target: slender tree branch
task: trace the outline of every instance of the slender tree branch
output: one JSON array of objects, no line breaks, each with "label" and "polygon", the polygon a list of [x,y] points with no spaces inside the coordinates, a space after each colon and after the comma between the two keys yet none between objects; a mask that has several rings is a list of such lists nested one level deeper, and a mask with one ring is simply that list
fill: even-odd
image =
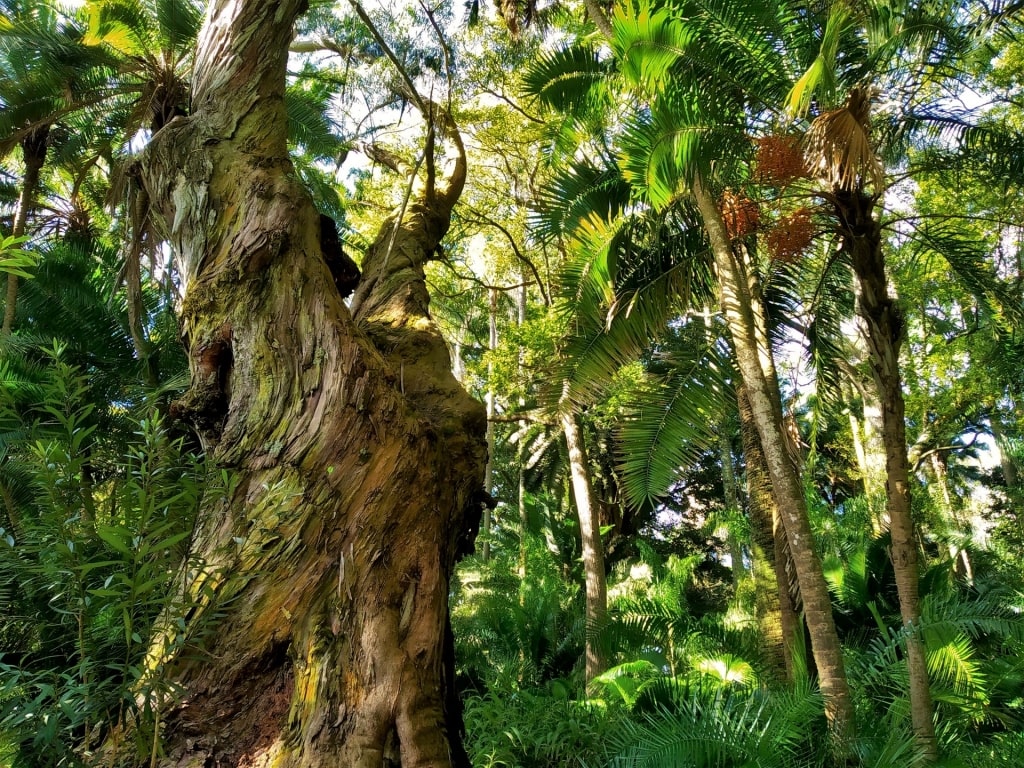
[{"label": "slender tree branch", "polygon": [[452,84],[454,81],[452,60],[453,62],[453,58],[450,46],[436,20],[433,13],[422,0],[420,0],[419,5],[426,15],[435,32],[443,54],[448,85],[447,92],[447,108],[450,115],[452,109]]},{"label": "slender tree branch", "polygon": [[487,88],[482,88],[482,92],[493,96],[504,102],[510,107],[528,120],[537,124],[544,125],[546,121],[529,113],[511,99],[501,92]]},{"label": "slender tree branch", "polygon": [[921,453],[916,459],[913,466],[913,471],[917,472],[920,468],[925,460],[935,454],[946,453],[967,449],[973,447],[978,440],[979,434],[975,433],[969,442],[961,444],[954,444],[935,447]]},{"label": "slender tree branch", "polygon": [[614,38],[614,29],[606,13],[596,0],[584,0],[584,4],[587,14],[603,36],[610,41]]},{"label": "slender tree branch", "polygon": [[376,42],[380,45],[386,56],[392,63],[408,89],[408,97],[414,101],[426,119],[429,111],[419,94],[411,78],[401,62],[383,37],[375,24],[358,0],[349,0],[350,4],[366,26]]},{"label": "slender tree branch", "polygon": [[472,207],[467,205],[467,209],[478,223],[484,223],[500,231],[507,239],[517,259],[529,267],[533,274],[545,306],[550,305],[550,301],[538,270],[532,261],[522,253],[514,237],[505,227],[495,220]]}]

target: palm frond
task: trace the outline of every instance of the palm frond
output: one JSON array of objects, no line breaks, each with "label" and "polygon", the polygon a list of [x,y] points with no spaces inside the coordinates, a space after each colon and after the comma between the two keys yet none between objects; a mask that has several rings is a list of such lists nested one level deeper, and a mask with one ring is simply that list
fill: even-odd
[{"label": "palm frond", "polygon": [[612,73],[609,62],[602,59],[599,51],[587,42],[579,41],[570,45],[539,55],[523,75],[522,86],[524,94],[535,99],[546,108],[557,112],[568,113],[584,112],[601,105],[608,97],[608,80]]},{"label": "palm frond", "polygon": [[572,162],[559,168],[540,192],[530,217],[531,229],[544,241],[563,241],[584,240],[586,228],[600,227],[601,222],[612,222],[625,210],[630,200],[630,190],[616,168],[599,166],[586,162]]},{"label": "palm frond", "polygon": [[680,58],[685,55],[696,38],[695,30],[675,19],[668,6],[657,7],[646,0],[638,0],[637,4],[627,3],[617,4],[612,21],[615,32],[614,45],[622,72],[629,83],[648,91],[656,91],[669,81],[668,73]]},{"label": "palm frond", "polygon": [[963,285],[980,301],[989,307],[993,314],[1009,327],[1018,327],[1024,319],[1024,312],[1018,303],[1011,288],[998,278],[985,245],[959,226],[957,220],[927,220],[910,232],[915,255],[935,253],[945,258]]},{"label": "palm frond", "polygon": [[299,146],[301,150],[317,160],[335,162],[348,144],[340,137],[338,127],[329,115],[329,102],[332,95],[329,91],[307,88],[300,84],[293,83],[288,86],[285,93],[285,107],[287,115],[288,135],[291,142]]},{"label": "palm frond", "polygon": [[651,105],[649,109],[636,111],[626,123],[619,138],[620,164],[623,175],[654,208],[664,208],[683,192],[697,173],[708,177],[714,160],[721,171],[750,155],[751,148],[736,113],[743,106],[730,99],[726,93],[709,94],[701,84],[690,82],[666,89]]},{"label": "palm frond", "polygon": [[678,352],[664,361],[670,371],[667,375],[650,381],[650,385],[639,393],[617,431],[621,450],[620,465],[622,488],[629,503],[639,506],[663,496],[677,479],[680,469],[714,444],[718,438],[713,426],[719,423],[730,399],[728,363],[715,348],[701,344],[701,348]]},{"label": "palm frond", "polygon": [[201,4],[190,0],[157,0],[155,11],[162,41],[171,49],[181,54],[189,53],[197,40],[203,17],[203,9]]},{"label": "palm frond", "polygon": [[568,398],[576,404],[585,404],[599,397],[620,367],[637,359],[667,327],[668,322],[694,301],[699,301],[710,294],[710,276],[702,229],[683,226],[685,218],[678,209],[656,214],[650,211],[622,220],[614,235],[596,255],[583,248],[564,270],[561,288],[572,310],[570,333],[565,347],[561,381],[568,382]]}]

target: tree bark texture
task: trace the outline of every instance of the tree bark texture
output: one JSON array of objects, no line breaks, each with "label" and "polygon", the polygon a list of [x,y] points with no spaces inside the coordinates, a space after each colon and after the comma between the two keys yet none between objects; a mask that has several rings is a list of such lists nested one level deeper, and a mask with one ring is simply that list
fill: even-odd
[{"label": "tree bark texture", "polygon": [[166,224],[185,289],[180,321],[192,373],[190,389],[174,410],[194,424],[217,463],[233,472],[234,481],[220,498],[207,498],[201,508],[182,588],[192,597],[186,617],[165,616],[149,662],[182,692],[163,706],[165,765],[415,767],[469,765],[457,733],[460,721],[445,658],[450,649],[447,609],[449,578],[456,556],[473,544],[459,538],[477,516],[484,463],[485,410],[465,393],[451,374],[449,351],[430,317],[423,270],[448,228],[450,213],[465,180],[465,162],[455,127],[447,115],[431,113],[440,141],[457,149],[442,186],[432,178],[404,213],[386,220],[364,259],[363,278],[350,312],[342,299],[353,278],[288,160],[283,96],[288,44],[304,1],[217,0],[210,9],[199,42],[192,115],[175,119],[155,135],[141,162],[142,178],[155,211]]},{"label": "tree bark texture", "polygon": [[760,306],[753,294],[749,267],[734,250],[715,200],[698,176],[692,183],[694,198],[708,234],[717,273],[721,304],[733,344],[739,373],[750,403],[754,423],[758,433],[775,500],[780,513],[795,566],[814,658],[828,718],[834,730],[841,738],[849,735],[854,710],[831,606],[831,601],[820,560],[815,548],[800,476],[784,425],[771,351],[757,330],[765,322],[756,316]]},{"label": "tree bark texture", "polygon": [[857,279],[858,311],[863,321],[869,353],[869,360],[882,410],[882,436],[885,452],[887,509],[891,534],[891,556],[906,637],[912,724],[917,739],[929,763],[938,758],[924,645],[920,633],[919,570],[917,544],[912,516],[905,420],[905,409],[899,360],[899,352],[903,337],[903,319],[897,305],[889,295],[880,225],[873,216],[874,198],[860,191],[835,191],[835,210],[846,249],[850,256]]},{"label": "tree bark texture", "polygon": [[607,598],[604,555],[600,532],[600,512],[593,492],[588,461],[584,442],[577,415],[565,411],[560,418],[568,449],[573,495],[580,525],[585,583],[586,609],[586,679],[588,683],[606,670],[607,661],[598,633],[603,628],[607,612]]},{"label": "tree bark texture", "polygon": [[765,656],[778,680],[792,680],[794,676],[793,648],[797,632],[803,631],[799,616],[799,593],[784,532],[774,500],[764,457],[749,401],[741,384],[737,389],[737,395],[746,468],[753,569],[755,584],[755,606],[757,622],[764,640]]},{"label": "tree bark texture", "polygon": [[[45,162],[48,147],[49,125],[43,125],[27,134],[21,142],[25,171],[22,182],[22,188],[12,228],[12,237],[21,237],[25,233],[28,218],[34,208],[42,168]],[[5,337],[12,333],[15,319],[19,280],[18,276],[12,273],[7,275],[6,295],[3,322],[0,334]]]}]

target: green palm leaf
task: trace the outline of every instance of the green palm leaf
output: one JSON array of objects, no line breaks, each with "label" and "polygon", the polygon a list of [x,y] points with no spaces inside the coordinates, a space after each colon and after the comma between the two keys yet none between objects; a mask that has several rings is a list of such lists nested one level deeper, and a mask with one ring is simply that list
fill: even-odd
[{"label": "green palm leaf", "polygon": [[581,113],[600,106],[607,101],[609,76],[612,72],[609,61],[602,59],[598,50],[586,42],[577,42],[568,46],[540,54],[524,74],[522,84],[523,93],[535,99],[548,109],[565,113]]},{"label": "green palm leaf", "polygon": [[649,387],[639,393],[619,427],[621,484],[628,501],[638,506],[664,496],[678,477],[680,469],[716,443],[717,437],[712,425],[719,423],[729,400],[728,363],[716,349],[702,345],[686,350],[680,350],[664,361],[670,372],[662,378],[651,378]]}]

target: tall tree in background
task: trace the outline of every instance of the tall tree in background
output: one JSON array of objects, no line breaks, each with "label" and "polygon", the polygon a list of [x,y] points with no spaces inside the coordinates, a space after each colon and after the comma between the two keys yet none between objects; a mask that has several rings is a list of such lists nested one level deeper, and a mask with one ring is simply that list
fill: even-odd
[{"label": "tall tree in background", "polygon": [[[175,409],[195,424],[216,462],[235,471],[239,482],[224,499],[208,499],[201,509],[190,556],[205,565],[201,576],[185,584],[203,603],[189,621],[201,623],[203,611],[218,612],[217,630],[201,657],[171,649],[188,638],[169,615],[150,660],[184,688],[187,706],[163,712],[172,760],[229,760],[295,765],[379,765],[385,758],[411,766],[465,764],[444,656],[449,577],[465,524],[479,513],[477,493],[485,461],[483,408],[468,397],[451,375],[448,351],[430,318],[423,269],[444,235],[466,176],[465,158],[457,128],[445,110],[412,94],[428,125],[424,182],[404,211],[387,218],[363,262],[363,276],[349,311],[342,301],[355,284],[340,248],[291,170],[286,148],[285,69],[293,26],[306,3],[296,0],[273,4],[222,0],[212,5],[199,41],[191,116],[174,120],[157,133],[138,164],[146,190],[167,227],[183,283],[182,328],[192,374],[191,388]],[[449,163],[437,150],[450,149]]]}]

